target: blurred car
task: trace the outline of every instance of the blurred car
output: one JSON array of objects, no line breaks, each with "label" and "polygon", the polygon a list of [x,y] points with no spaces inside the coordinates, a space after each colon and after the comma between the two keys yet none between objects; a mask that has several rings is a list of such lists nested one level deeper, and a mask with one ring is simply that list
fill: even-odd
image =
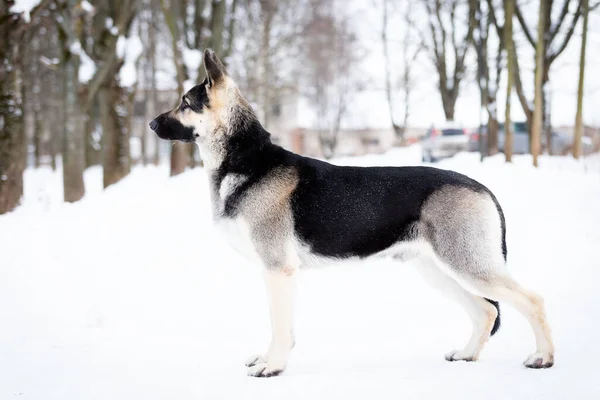
[{"label": "blurred car", "polygon": [[[513,154],[530,154],[529,135],[526,122],[515,122],[513,125]],[[554,131],[551,131],[551,146],[553,155],[564,155],[571,151],[573,138],[571,136]],[[473,131],[469,137],[469,151],[481,151],[485,156],[487,153],[487,126],[481,126],[481,141],[479,141],[480,131]],[[505,142],[505,136],[504,123],[500,123],[498,133],[498,152],[504,152]],[[582,152],[585,156],[593,151],[593,145],[591,139],[587,137],[582,137]],[[547,149],[547,139],[546,134],[542,133],[541,141],[542,149]]]},{"label": "blurred car", "polygon": [[[513,125],[513,154],[529,154],[529,136],[526,122],[515,122]],[[481,143],[479,140],[480,131],[474,131],[469,138],[469,151],[481,151],[485,154],[487,154],[487,126],[481,126]],[[504,151],[505,137],[504,123],[500,123],[498,130],[498,151],[502,152]]]},{"label": "blurred car", "polygon": [[469,136],[464,128],[450,127],[442,128],[433,128],[429,129],[421,141],[422,147],[422,158],[424,162],[433,162],[442,158],[454,156],[456,154],[463,151],[468,151],[469,147]]},{"label": "blurred car", "polygon": [[[573,136],[558,132],[552,131],[551,146],[553,155],[565,155],[572,152],[573,144]],[[590,155],[593,151],[593,143],[591,138],[584,135],[581,139],[581,151],[583,155]],[[542,144],[543,148],[546,148],[546,137],[544,134],[542,137]]]}]

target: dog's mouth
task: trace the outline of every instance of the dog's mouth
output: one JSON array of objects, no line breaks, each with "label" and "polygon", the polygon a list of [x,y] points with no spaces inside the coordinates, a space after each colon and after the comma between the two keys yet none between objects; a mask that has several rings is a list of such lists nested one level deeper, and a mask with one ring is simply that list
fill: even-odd
[{"label": "dog's mouth", "polygon": [[149,127],[156,133],[158,137],[164,140],[178,141],[186,143],[190,143],[195,142],[199,135],[195,133],[193,128],[185,126],[175,119],[166,117],[165,119],[164,114],[149,122]]}]

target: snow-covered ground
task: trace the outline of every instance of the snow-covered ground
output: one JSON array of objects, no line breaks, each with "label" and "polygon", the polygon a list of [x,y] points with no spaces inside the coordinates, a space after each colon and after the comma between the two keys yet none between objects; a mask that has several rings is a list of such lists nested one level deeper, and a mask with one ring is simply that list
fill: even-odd
[{"label": "snow-covered ground", "polygon": [[[259,268],[247,263],[221,241],[211,226],[207,182],[200,168],[170,179],[165,167],[136,168],[129,177],[105,191],[101,191],[101,169],[86,172],[87,196],[77,204],[61,204],[60,176],[48,170],[27,171],[25,203],[13,213],[0,217],[0,399],[306,399],[458,398],[463,399],[600,398],[600,335],[600,162],[598,158],[579,163],[565,158],[542,159],[540,170],[531,169],[529,157],[518,157],[514,165],[505,165],[499,156],[480,164],[475,154],[461,154],[437,165],[471,175],[494,190],[507,216],[509,268],[520,282],[544,294],[557,348],[555,368],[547,370],[527,370],[520,364],[534,348],[532,333],[524,319],[506,305],[502,308],[502,328],[490,341],[478,363],[445,362],[443,353],[466,344],[471,325],[459,307],[427,286],[409,264],[382,262],[363,265],[304,270],[300,274],[296,323],[296,345],[284,376],[268,379],[247,378],[243,362],[248,356],[265,350],[270,336],[266,298]],[[339,160],[343,164],[419,164],[420,149],[416,146],[382,155]]]}]

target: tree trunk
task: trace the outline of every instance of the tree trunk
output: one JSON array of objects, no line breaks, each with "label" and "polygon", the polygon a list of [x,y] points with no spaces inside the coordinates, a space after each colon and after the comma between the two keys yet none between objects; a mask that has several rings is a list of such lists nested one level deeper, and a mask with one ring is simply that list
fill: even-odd
[{"label": "tree trunk", "polygon": [[100,117],[102,122],[103,132],[103,147],[104,151],[103,172],[103,184],[105,188],[117,182],[130,173],[129,131],[127,128],[127,121],[116,112],[116,108],[121,106],[126,109],[127,104],[123,104],[125,101],[123,94],[115,81],[112,86],[107,86],[103,85],[98,91],[98,101],[100,105]]},{"label": "tree trunk", "polygon": [[[141,162],[142,166],[146,166],[148,162],[147,157],[147,125],[143,124],[143,127],[140,138],[140,152],[141,152],[139,161]],[[147,113],[145,119],[146,121],[150,121],[153,117],[149,118],[148,117]],[[148,87],[145,84],[144,87]]]},{"label": "tree trunk", "polygon": [[[12,21],[7,17],[0,25],[0,55],[5,64],[0,70],[0,215],[9,212],[17,206],[23,194],[23,173],[25,165],[25,148],[22,99],[20,69],[15,56],[17,50],[12,31],[18,22],[16,18]],[[8,5],[0,4],[0,14],[5,14],[8,10],[4,9]]]},{"label": "tree trunk", "polygon": [[[69,51],[70,45],[70,39],[61,34],[62,44],[61,48],[62,60],[61,65],[63,68],[63,114],[64,128],[62,146],[63,180],[64,184],[64,201],[69,202],[75,202],[82,198],[85,192],[83,177],[84,165],[84,141],[80,121],[79,102],[77,96],[77,89],[79,62],[78,57]],[[68,14],[73,10],[67,10]]]},{"label": "tree trunk", "polygon": [[43,154],[43,141],[42,139],[44,135],[43,112],[41,108],[40,99],[39,93],[34,93],[34,128],[33,135],[34,157],[34,164],[35,168],[39,168],[41,164],[41,158]]},{"label": "tree trunk", "polygon": [[94,135],[97,127],[97,106],[95,103],[91,110],[87,114],[84,124],[85,152],[85,158],[86,168],[96,165],[101,165],[101,144]]},{"label": "tree trunk", "polygon": [[487,133],[488,138],[487,142],[488,150],[488,156],[492,156],[498,153],[498,134],[499,124],[497,118],[495,118],[493,114],[488,110],[488,135]]},{"label": "tree trunk", "polygon": [[[386,93],[391,124],[395,134],[397,143],[401,144],[403,142],[404,130],[395,122],[394,115],[394,109],[390,71],[390,61],[389,57],[387,32],[388,20],[388,0],[384,0],[383,5],[382,36],[381,34],[383,47],[385,63],[385,79]],[[406,69],[404,77],[406,78]]]},{"label": "tree trunk", "polygon": [[27,147],[25,127],[24,108],[25,90],[23,72],[25,66],[22,52],[26,47],[25,33],[28,28],[19,16],[10,12],[11,2],[1,2],[0,7],[0,77],[0,215],[12,210],[18,205],[23,194],[23,175],[26,165]]},{"label": "tree trunk", "polygon": [[588,24],[589,4],[589,0],[583,0],[582,10],[583,14],[583,26],[581,47],[579,71],[578,91],[577,98],[577,108],[575,124],[575,129],[573,141],[573,157],[577,159],[581,156],[581,147],[583,132],[583,119],[582,119],[584,87],[584,78],[585,64],[586,48]]},{"label": "tree trunk", "polygon": [[264,126],[269,130],[270,102],[270,54],[270,41],[272,25],[272,21],[274,16],[274,9],[275,5],[273,1],[269,0],[263,0],[261,3],[264,20],[262,30],[261,55],[263,66],[262,98],[263,118]]},{"label": "tree trunk", "polygon": [[514,81],[515,89],[520,103],[526,118],[527,125],[529,136],[529,140],[531,143],[531,135],[533,123],[533,110],[531,110],[530,105],[525,93],[520,75],[520,67],[518,63],[518,60],[515,42],[512,39],[511,44],[510,55],[512,58],[513,64],[513,73],[512,77]]},{"label": "tree trunk", "polygon": [[[453,96],[452,91],[447,89],[440,86],[440,90],[441,94],[444,113],[447,121],[454,121],[455,108],[456,98]],[[440,81],[440,85],[442,84]]]},{"label": "tree trunk", "polygon": [[[235,36],[236,29],[235,31],[236,21],[236,11],[238,0],[233,0],[229,11],[229,15],[230,15],[227,29],[228,35],[227,46],[223,52],[223,56],[226,60],[223,62],[227,63],[227,59],[230,55],[233,49],[233,45]],[[227,64],[224,65],[227,66]]]},{"label": "tree trunk", "polygon": [[533,164],[536,168],[538,165],[538,159],[540,152],[540,142],[543,119],[542,121],[543,113],[543,95],[542,88],[544,68],[544,40],[542,40],[544,33],[545,18],[547,5],[545,1],[540,1],[539,11],[538,32],[538,38],[536,46],[535,90],[535,94],[533,118],[531,133],[531,151],[533,158]]},{"label": "tree trunk", "polygon": [[544,61],[544,72],[542,80],[542,133],[545,134],[545,138],[546,150],[548,155],[552,155],[552,147],[551,124],[551,116],[550,110],[551,106],[550,102],[549,83],[549,65],[546,59]]},{"label": "tree trunk", "polygon": [[180,174],[184,172],[187,165],[187,160],[189,151],[185,144],[180,142],[173,142],[171,147],[170,168],[170,176],[175,176]]},{"label": "tree trunk", "polygon": [[[45,114],[48,116],[48,120],[51,125],[50,127],[51,133],[49,148],[50,149],[51,165],[52,171],[57,171],[59,162],[58,163],[60,149],[62,141],[63,130],[60,128],[61,118],[60,113],[54,112],[55,113]],[[62,98],[62,82],[60,82],[60,75],[59,77],[57,87],[58,98]]]},{"label": "tree trunk", "polygon": [[[514,2],[514,10],[523,32],[528,42],[534,47],[536,55],[536,68],[535,85],[536,89],[535,106],[541,109],[531,112],[529,103],[525,97],[519,76],[518,67],[518,60],[515,55],[515,86],[519,99],[527,117],[530,135],[531,150],[534,155],[534,163],[537,164],[537,157],[540,151],[540,141],[542,130],[546,133],[546,145],[551,153],[552,148],[551,123],[549,101],[549,96],[547,92],[549,79],[549,70],[551,65],[566,48],[573,35],[582,11],[583,0],[563,0],[560,13],[555,13],[553,8],[559,2],[551,0],[540,1],[539,11],[541,15],[538,21],[537,38],[533,35],[525,20],[524,15],[520,8],[520,2]],[[569,11],[574,2],[576,7],[574,13]],[[556,21],[552,20],[552,15],[558,15]],[[571,14],[570,20],[566,17]],[[562,36],[561,41],[556,39]],[[540,113],[539,118],[535,111]],[[538,117],[541,121],[536,121]]]},{"label": "tree trunk", "polygon": [[221,57],[223,53],[223,35],[225,26],[226,4],[227,2],[224,0],[213,0],[211,8],[211,23],[210,28],[211,32],[210,41],[210,47],[216,52],[217,56]]},{"label": "tree trunk", "polygon": [[[171,9],[165,0],[161,0],[161,3],[165,20],[171,36],[171,44],[173,55],[173,59],[176,71],[177,91],[179,97],[183,96],[184,85],[187,75],[186,67],[183,60],[181,45],[183,45],[177,23],[176,14],[178,10]],[[177,142],[173,142],[171,149],[170,162],[170,176],[174,176],[184,172],[185,168],[188,163],[189,151],[184,143]]]},{"label": "tree trunk", "polygon": [[197,146],[193,143],[189,143],[184,145],[187,147],[188,153],[188,166],[193,169],[194,168],[198,165],[196,153],[199,151]]},{"label": "tree trunk", "polygon": [[[156,7],[152,6],[152,16],[150,19],[148,29],[148,39],[149,47],[148,51],[150,60],[150,73],[151,89],[149,105],[147,106],[146,110],[150,117],[147,122],[148,122],[157,116],[158,98],[156,73],[157,69],[156,57],[157,31],[155,22],[158,16],[156,11]],[[154,152],[152,161],[155,166],[158,166],[160,162],[160,138],[155,134],[153,134],[154,142]]]},{"label": "tree trunk", "polygon": [[32,98],[33,120],[33,136],[34,162],[34,167],[39,168],[41,164],[42,150],[42,139],[44,135],[43,112],[41,104],[41,95],[42,87],[40,64],[36,59],[40,56],[40,38],[34,38],[30,42],[32,49],[32,56],[33,60],[29,59],[31,78],[30,78],[33,83],[31,93]]},{"label": "tree trunk", "polygon": [[504,127],[505,137],[504,150],[506,162],[512,162],[513,145],[514,139],[511,118],[511,98],[513,82],[514,66],[513,31],[512,24],[514,9],[514,0],[505,0],[505,23],[504,27],[505,43],[507,51],[507,85],[505,109],[505,120]]}]

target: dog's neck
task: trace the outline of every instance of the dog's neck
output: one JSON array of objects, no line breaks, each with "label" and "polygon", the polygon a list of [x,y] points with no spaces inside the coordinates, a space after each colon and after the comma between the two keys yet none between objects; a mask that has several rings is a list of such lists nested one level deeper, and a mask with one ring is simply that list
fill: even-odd
[{"label": "dog's neck", "polygon": [[246,104],[239,104],[229,109],[225,123],[215,125],[212,132],[208,135],[211,139],[203,143],[198,143],[207,172],[211,175],[216,173],[223,175],[229,172],[242,173],[250,161],[262,153],[265,147],[272,145],[269,133],[263,128],[251,107]]}]

